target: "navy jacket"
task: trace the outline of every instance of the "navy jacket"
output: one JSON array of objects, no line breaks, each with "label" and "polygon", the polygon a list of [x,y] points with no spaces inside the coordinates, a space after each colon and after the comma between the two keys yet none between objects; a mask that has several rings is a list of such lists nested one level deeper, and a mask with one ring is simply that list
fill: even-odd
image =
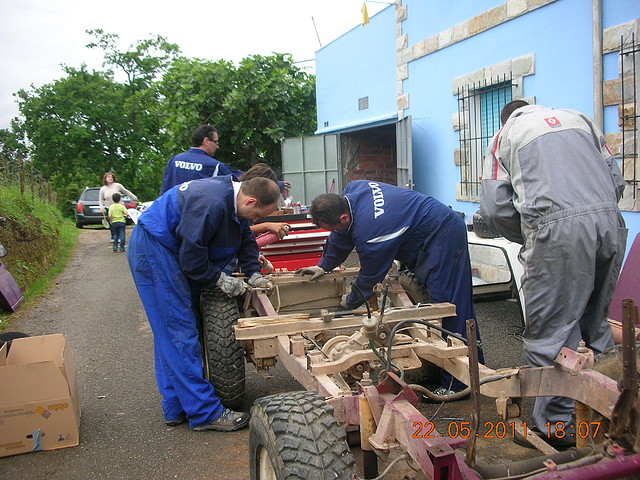
[{"label": "navy jacket", "polygon": [[181,184],[187,181],[215,176],[233,175],[237,179],[243,172],[231,168],[226,164],[211,157],[201,148],[193,147],[186,152],[182,153],[175,156],[168,161],[163,177],[163,181],[160,192],[160,196],[174,186]]},{"label": "navy jacket", "polygon": [[238,219],[235,212],[235,196],[231,175],[196,180],[173,187],[153,203],[140,217],[138,223],[150,234],[169,250],[178,256],[178,261],[183,272],[190,281],[205,285],[216,283],[221,271],[233,258],[238,257],[240,267],[247,277],[261,270],[258,261],[258,248],[247,220]]},{"label": "navy jacket", "polygon": [[[401,261],[412,271],[416,272],[419,281],[424,281],[423,268],[416,263],[424,260],[426,256],[420,254],[427,242],[450,220],[455,220],[458,214],[437,200],[418,192],[382,183],[365,180],[357,180],[349,183],[343,192],[349,203],[352,222],[348,230],[334,231],[329,235],[323,256],[317,264],[327,272],[340,265],[355,247],[360,261],[360,272],[355,284],[367,298],[373,294],[373,287],[384,279],[391,266],[394,259]],[[359,294],[353,289],[347,300],[348,304],[358,303]],[[431,254],[438,255],[438,251]]]}]

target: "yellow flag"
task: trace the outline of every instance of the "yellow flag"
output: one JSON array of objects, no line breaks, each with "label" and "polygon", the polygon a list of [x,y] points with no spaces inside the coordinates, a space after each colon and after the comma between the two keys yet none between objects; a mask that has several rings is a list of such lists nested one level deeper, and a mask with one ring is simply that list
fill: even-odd
[{"label": "yellow flag", "polygon": [[362,15],[361,26],[363,26],[370,23],[369,19],[368,10],[367,12],[366,2],[364,2],[362,7],[361,10]]}]

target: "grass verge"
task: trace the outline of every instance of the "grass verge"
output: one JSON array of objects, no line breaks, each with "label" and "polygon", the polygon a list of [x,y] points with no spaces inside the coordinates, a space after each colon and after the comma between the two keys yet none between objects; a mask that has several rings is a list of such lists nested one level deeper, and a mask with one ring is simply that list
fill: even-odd
[{"label": "grass verge", "polygon": [[49,290],[58,275],[66,265],[76,243],[78,232],[72,220],[64,217],[56,206],[28,193],[21,194],[17,186],[0,185],[0,241],[8,251],[7,255],[1,259],[15,280],[19,287],[23,287],[25,300],[16,313],[0,310],[0,331],[7,328],[14,316],[18,315],[37,299]]}]

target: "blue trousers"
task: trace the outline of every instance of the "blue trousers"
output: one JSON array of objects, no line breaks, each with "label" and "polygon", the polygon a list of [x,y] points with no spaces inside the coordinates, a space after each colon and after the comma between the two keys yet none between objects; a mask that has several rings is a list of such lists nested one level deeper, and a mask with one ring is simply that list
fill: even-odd
[{"label": "blue trousers", "polygon": [[[467,339],[466,328],[466,321],[472,319],[476,320],[476,332],[479,341],[480,334],[473,302],[473,288],[466,226],[463,219],[457,215],[450,215],[437,231],[428,236],[423,243],[420,250],[414,271],[417,280],[423,283],[429,293],[430,301],[435,303],[450,302],[456,306],[456,316],[442,319],[442,327]],[[460,390],[466,386],[442,369],[442,387]],[[480,349],[478,353],[480,363],[484,364],[484,353]]]},{"label": "blue trousers", "polygon": [[125,237],[126,223],[120,222],[116,222],[111,224],[111,233],[113,241],[113,249],[115,252],[118,248],[118,244],[119,242],[121,252],[125,250]]},{"label": "blue trousers", "polygon": [[132,275],[151,327],[154,338],[155,371],[158,388],[163,398],[162,403],[165,420],[175,420],[185,413],[191,427],[205,425],[217,419],[224,412],[224,407],[215,395],[213,387],[203,376],[202,359],[202,349],[199,339],[198,324],[196,316],[192,308],[191,292],[188,281],[179,267],[177,256],[159,243],[139,225],[134,228],[130,239],[127,256]]}]

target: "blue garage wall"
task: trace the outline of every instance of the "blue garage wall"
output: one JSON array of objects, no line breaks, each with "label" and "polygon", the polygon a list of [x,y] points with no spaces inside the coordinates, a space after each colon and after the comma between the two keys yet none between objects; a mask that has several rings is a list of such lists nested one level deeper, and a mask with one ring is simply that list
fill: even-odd
[{"label": "blue garage wall", "polygon": [[[393,7],[388,7],[371,17],[371,23],[362,27],[358,26],[316,52],[317,104],[318,133],[326,133],[347,128],[356,124],[365,124],[393,117],[397,118],[395,64],[396,66],[395,11]],[[369,96],[369,108],[365,110],[358,110],[358,99]]]},{"label": "blue garage wall", "polygon": [[407,6],[408,13],[407,18],[403,23],[403,33],[409,35],[409,45],[414,44],[426,38],[434,35],[466,20],[491,9],[496,6],[502,4],[506,0],[430,0],[410,1],[404,0],[402,4]]},{"label": "blue garage wall", "polygon": [[[452,124],[458,108],[457,97],[452,92],[452,79],[520,57],[534,55],[535,73],[523,79],[524,97],[535,97],[538,104],[558,108],[572,108],[593,116],[592,2],[588,0],[558,0],[445,48],[410,62],[402,93],[409,96],[409,107],[403,114],[412,117],[413,169],[416,190],[433,196],[456,209],[470,215],[478,209],[478,203],[456,201],[456,186],[460,180],[459,168],[454,165],[454,149],[459,148],[459,137]],[[397,69],[395,7],[390,6],[372,17],[370,25],[354,28],[316,53],[318,111],[318,134],[362,128],[397,116]],[[402,6],[406,8],[406,18],[402,23],[402,34],[407,36],[409,47],[504,3],[506,0],[402,0]],[[640,17],[640,0],[602,0],[603,28],[624,24]],[[618,60],[616,52],[604,56],[604,80],[618,79]],[[604,107],[604,133],[618,132],[617,107]],[[629,245],[640,230],[640,213],[623,212],[630,231]],[[358,99],[369,96],[369,109],[358,111]]]},{"label": "blue garage wall", "polygon": [[640,9],[640,2],[637,0],[602,0],[602,20],[603,28],[606,28],[625,23],[638,17],[638,13]]},{"label": "blue garage wall", "polygon": [[[640,16],[640,1],[636,0],[607,0],[603,1],[602,18],[603,28],[606,28],[626,23]],[[627,244],[627,254],[636,236],[640,230],[640,214],[631,212],[622,211],[629,233]],[[619,55],[616,53],[611,53],[604,56],[604,72],[603,76],[605,80],[614,79],[618,79],[618,63]],[[613,132],[618,131],[618,110],[616,106],[605,107],[604,124],[605,132]],[[640,38],[636,37],[636,42],[640,42]]]},{"label": "blue garage wall", "polygon": [[[459,146],[459,137],[452,127],[452,117],[457,111],[457,96],[452,94],[452,79],[518,57],[535,54],[535,74],[524,78],[524,96],[536,96],[537,103],[549,106],[578,109],[592,116],[592,51],[581,46],[591,43],[591,4],[582,0],[564,0],[539,9],[475,36],[409,63],[409,78],[404,83],[404,92],[409,94],[410,107],[407,113],[413,117],[414,177],[417,189],[435,197],[459,210],[471,213],[477,209],[477,204],[455,201],[455,186],[459,181],[459,170],[453,163],[453,150]],[[570,16],[574,25],[584,27],[568,29],[564,27]],[[412,37],[425,37],[420,33],[406,32]]]}]

